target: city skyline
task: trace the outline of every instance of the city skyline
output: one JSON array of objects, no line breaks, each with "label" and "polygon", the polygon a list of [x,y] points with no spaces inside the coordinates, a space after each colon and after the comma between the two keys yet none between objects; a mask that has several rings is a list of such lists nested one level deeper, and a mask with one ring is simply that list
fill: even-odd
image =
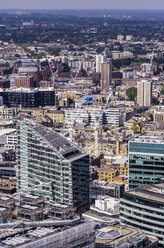
[{"label": "city skyline", "polygon": [[111,1],[106,0],[102,0],[101,2],[97,0],[93,1],[93,0],[88,1],[86,0],[81,1],[71,0],[69,2],[65,0],[58,1],[48,0],[46,2],[42,0],[38,0],[34,1],[30,0],[26,2],[19,0],[13,0],[15,1],[8,0],[4,1],[4,0],[1,3],[1,9],[161,9],[159,10],[164,9],[164,1],[162,0],[153,1],[151,0],[150,1],[146,0],[144,2],[141,0],[137,0],[139,1],[135,2],[128,0],[120,1],[122,0],[109,0]]}]

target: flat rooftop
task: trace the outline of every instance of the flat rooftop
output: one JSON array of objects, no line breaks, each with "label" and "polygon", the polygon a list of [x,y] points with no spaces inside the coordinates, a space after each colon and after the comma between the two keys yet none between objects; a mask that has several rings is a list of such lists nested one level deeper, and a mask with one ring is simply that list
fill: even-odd
[{"label": "flat rooftop", "polygon": [[0,92],[8,92],[23,93],[35,93],[43,91],[47,92],[49,91],[53,91],[55,90],[51,87],[47,88],[24,88],[22,87],[18,88],[12,87],[14,88],[4,89],[0,89]]},{"label": "flat rooftop", "polygon": [[146,132],[138,136],[131,139],[130,142],[143,143],[147,143],[160,144],[164,144],[164,132],[159,132],[153,131],[155,132],[151,131],[153,132]]},{"label": "flat rooftop", "polygon": [[104,180],[99,180],[97,179],[92,182],[92,187],[100,187],[106,189],[111,189],[112,187],[112,189],[119,186],[123,185],[125,184],[119,183],[109,182],[108,180],[108,182]]},{"label": "flat rooftop", "polygon": [[135,190],[128,192],[126,193],[136,196],[141,197],[146,199],[155,201],[161,203],[163,203],[164,205],[164,183],[160,184],[156,184],[151,186],[140,187],[135,189]]},{"label": "flat rooftop", "polygon": [[132,247],[130,246],[140,242],[141,241],[149,239],[149,244],[158,240],[155,238],[153,239],[145,234],[143,234],[141,230],[131,227],[127,226],[113,225],[109,225],[105,227],[100,229],[96,232],[96,245],[100,245],[104,247],[115,247],[119,248]]},{"label": "flat rooftop", "polygon": [[18,130],[11,128],[2,129],[4,128],[0,129],[0,136],[7,135],[11,134],[12,133],[17,131]]}]

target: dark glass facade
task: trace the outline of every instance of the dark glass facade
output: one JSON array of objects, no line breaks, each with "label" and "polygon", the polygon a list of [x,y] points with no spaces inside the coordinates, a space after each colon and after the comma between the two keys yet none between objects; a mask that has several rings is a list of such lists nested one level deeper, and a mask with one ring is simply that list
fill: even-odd
[{"label": "dark glass facade", "polygon": [[33,91],[29,92],[17,91],[8,91],[0,92],[0,96],[4,97],[3,98],[3,104],[8,107],[21,107],[19,106],[26,108],[26,107],[29,108],[35,107],[54,106],[55,104],[55,93],[52,89],[52,91],[48,91],[44,90],[46,91]]},{"label": "dark glass facade", "polygon": [[136,142],[130,141],[129,144],[129,190],[138,187],[142,185],[146,185],[153,184],[161,182],[162,178],[164,178],[164,144],[146,143]]}]

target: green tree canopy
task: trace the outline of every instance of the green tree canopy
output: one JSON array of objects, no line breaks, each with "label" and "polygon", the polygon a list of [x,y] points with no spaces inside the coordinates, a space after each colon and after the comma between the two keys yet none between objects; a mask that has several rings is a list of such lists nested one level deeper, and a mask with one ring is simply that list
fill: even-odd
[{"label": "green tree canopy", "polygon": [[132,88],[129,88],[126,90],[126,94],[129,100],[133,101],[136,100],[137,94],[137,88],[135,87],[130,87]]}]

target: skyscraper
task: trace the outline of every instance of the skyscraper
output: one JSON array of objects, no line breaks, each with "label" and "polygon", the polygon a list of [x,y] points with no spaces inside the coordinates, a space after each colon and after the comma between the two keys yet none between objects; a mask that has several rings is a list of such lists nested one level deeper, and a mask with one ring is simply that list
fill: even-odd
[{"label": "skyscraper", "polygon": [[150,106],[152,101],[152,82],[145,80],[143,80],[137,83],[137,101],[139,106]]},{"label": "skyscraper", "polygon": [[96,55],[96,71],[97,73],[101,73],[101,64],[105,62],[106,62],[106,56],[101,54],[97,54],[99,55]]},{"label": "skyscraper", "polygon": [[160,132],[145,132],[147,133],[143,134],[136,138],[133,138],[129,143],[129,187],[130,191],[131,189],[145,185],[149,185],[159,183],[163,180],[164,176],[164,155],[163,157],[164,151],[164,133]]},{"label": "skyscraper", "polygon": [[111,61],[103,63],[101,65],[101,79],[100,84],[101,90],[108,90],[110,85],[112,84],[112,65]]},{"label": "skyscraper", "polygon": [[35,195],[43,196],[48,203],[56,204],[64,204],[68,206],[77,206],[82,203],[89,203],[89,191],[90,169],[90,156],[75,145],[54,131],[30,120],[26,120],[18,123],[18,144],[17,151],[18,173],[18,192],[21,193],[29,192]]}]

